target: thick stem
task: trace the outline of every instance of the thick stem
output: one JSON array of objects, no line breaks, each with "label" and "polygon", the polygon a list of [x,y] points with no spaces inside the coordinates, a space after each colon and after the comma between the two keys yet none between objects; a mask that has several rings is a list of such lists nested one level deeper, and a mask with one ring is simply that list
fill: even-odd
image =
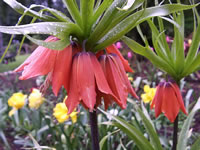
[{"label": "thick stem", "polygon": [[178,114],[174,122],[173,136],[173,145],[172,150],[176,150],[177,145],[178,133]]},{"label": "thick stem", "polygon": [[99,150],[100,149],[99,146],[99,136],[98,131],[97,118],[97,114],[95,109],[93,112],[89,112],[90,118],[91,131],[92,145],[92,150]]}]

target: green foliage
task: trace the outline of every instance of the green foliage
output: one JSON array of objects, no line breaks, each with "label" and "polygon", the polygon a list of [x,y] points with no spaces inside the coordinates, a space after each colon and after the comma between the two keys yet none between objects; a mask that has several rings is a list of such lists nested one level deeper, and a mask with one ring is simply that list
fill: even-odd
[{"label": "green foliage", "polygon": [[21,63],[25,61],[25,59],[27,59],[29,55],[30,54],[25,54],[27,55],[22,55],[16,56],[15,61],[13,62],[11,62],[7,64],[0,64],[0,72],[12,71],[13,70],[18,67]]},{"label": "green foliage", "polygon": [[[200,40],[198,35],[196,34],[198,33],[200,28],[198,24],[197,31],[196,33],[196,28],[194,28],[194,32],[195,34],[192,40],[192,43],[188,51],[188,55],[186,51],[185,53],[184,44],[184,36],[185,32],[184,27],[184,16],[183,11],[181,11],[177,13],[175,11],[173,14],[173,18],[167,18],[157,17],[150,20],[149,18],[147,21],[149,26],[152,32],[152,41],[155,52],[151,50],[150,46],[148,42],[144,36],[139,26],[138,25],[138,30],[145,44],[145,46],[143,46],[135,41],[129,38],[124,36],[122,39],[134,52],[139,54],[142,55],[147,58],[156,66],[167,73],[168,74],[173,77],[174,80],[178,82],[184,77],[198,70],[199,64],[199,52],[198,54],[199,44]],[[163,21],[164,19],[168,21],[173,24],[174,28],[174,38],[172,43],[170,47],[168,43],[167,43],[165,31],[165,27]],[[156,18],[158,22],[158,26],[157,28],[156,22]]]}]

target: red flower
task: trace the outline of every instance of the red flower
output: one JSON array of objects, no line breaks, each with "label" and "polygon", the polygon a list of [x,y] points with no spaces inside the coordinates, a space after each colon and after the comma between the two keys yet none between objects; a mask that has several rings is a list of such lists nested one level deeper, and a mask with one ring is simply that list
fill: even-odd
[{"label": "red flower", "polygon": [[[56,96],[58,92],[61,87],[63,85],[68,92],[69,80],[69,73],[71,69],[72,57],[72,46],[70,45],[64,49],[61,51],[51,50],[47,48],[40,46],[30,55],[28,59],[16,69],[15,68],[15,72],[23,71],[21,76],[20,79],[23,80],[42,75],[48,75],[47,79],[51,81],[52,83],[53,91]],[[51,36],[44,41],[49,42],[51,42],[59,40],[55,37]]]},{"label": "red flower", "polygon": [[[106,52],[109,54],[113,53],[119,56],[120,60],[121,60],[123,65],[125,69],[125,71],[129,72],[133,72],[133,71],[129,65],[128,61],[124,58],[117,47],[113,44],[107,47],[106,48]],[[105,53],[104,52],[102,49],[101,51],[100,51],[96,54],[97,58],[98,58]]]},{"label": "red flower", "polygon": [[[127,98],[129,92],[130,94],[138,99],[138,97],[132,87],[129,81],[127,76],[123,65],[122,62],[118,56],[119,55],[113,54],[106,54],[108,55],[104,55],[100,56],[99,60],[103,69],[105,76],[112,91],[116,97],[120,100],[121,104],[120,106],[123,108],[127,107],[126,106]],[[104,100],[109,102],[109,98],[104,97]]]},{"label": "red flower", "polygon": [[114,95],[109,87],[100,64],[94,54],[89,52],[80,52],[75,55],[73,59],[72,69],[71,76],[69,91],[68,97],[66,101],[65,102],[67,107],[69,111],[68,112],[69,114],[76,108],[79,103],[82,103],[84,107],[90,110],[91,111],[93,110],[96,104],[96,100],[97,92],[100,92],[107,96],[111,97],[120,104],[119,100]]},{"label": "red flower", "polygon": [[130,67],[128,62],[122,55],[117,47],[113,44],[107,47],[106,48],[106,52],[110,54],[113,53],[117,55],[118,55],[121,60],[123,65],[124,65],[125,70],[128,72],[133,72],[133,71]]},{"label": "red flower", "polygon": [[182,97],[178,86],[176,83],[168,82],[161,82],[158,86],[156,92],[156,94],[151,105],[151,109],[155,106],[155,116],[158,117],[162,111],[166,117],[172,122],[175,120],[178,114],[180,109],[181,109],[183,113],[187,114],[186,110],[185,109]]}]

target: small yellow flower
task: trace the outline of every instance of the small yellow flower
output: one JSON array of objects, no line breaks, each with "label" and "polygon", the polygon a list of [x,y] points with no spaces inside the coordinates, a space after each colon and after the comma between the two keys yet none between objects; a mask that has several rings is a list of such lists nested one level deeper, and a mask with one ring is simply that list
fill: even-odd
[{"label": "small yellow flower", "polygon": [[62,123],[69,119],[70,116],[73,123],[77,122],[77,113],[79,112],[74,111],[70,114],[68,116],[67,112],[68,114],[68,110],[64,102],[60,103],[56,104],[56,105],[53,111],[54,111],[53,115],[57,120],[59,123]]},{"label": "small yellow flower", "polygon": [[156,88],[150,88],[150,86],[149,85],[145,85],[144,88],[144,92],[145,93],[141,94],[141,97],[144,103],[150,103],[153,99],[155,95],[156,91]]},{"label": "small yellow flower", "polygon": [[131,77],[127,72],[128,80],[132,82],[133,81],[133,77]]},{"label": "small yellow flower", "polygon": [[28,99],[29,101],[29,107],[33,109],[38,109],[42,103],[43,103],[45,98],[41,95],[43,94],[38,90],[39,89],[33,88],[32,92],[29,97]]},{"label": "small yellow flower", "polygon": [[9,116],[12,116],[18,109],[22,108],[25,104],[25,102],[27,95],[22,94],[24,93],[17,92],[19,93],[14,93],[8,100],[8,104],[11,108],[12,107],[14,108],[9,112]]}]

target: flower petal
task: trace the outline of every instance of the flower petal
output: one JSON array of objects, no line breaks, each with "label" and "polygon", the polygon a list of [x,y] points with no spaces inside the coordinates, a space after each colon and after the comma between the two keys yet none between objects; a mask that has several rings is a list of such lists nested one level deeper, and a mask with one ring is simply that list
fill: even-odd
[{"label": "flower petal", "polygon": [[26,66],[24,67],[24,71],[22,73],[22,77],[21,75],[20,79],[23,80],[34,77],[41,75],[45,75],[50,72],[51,72],[52,68],[53,70],[55,60],[56,58],[56,51],[51,50],[47,49],[44,49],[42,53],[38,53],[38,56],[33,60]]},{"label": "flower petal", "polygon": [[126,106],[126,102],[128,94],[128,90],[126,86],[123,81],[123,80],[120,75],[118,69],[116,65],[113,61],[111,57],[110,59],[111,56],[105,56],[105,55],[100,58],[100,62],[109,85],[113,93],[120,101],[119,105],[123,108],[127,107]]},{"label": "flower petal", "polygon": [[128,76],[127,76],[124,68],[122,62],[117,55],[113,56],[112,55],[113,61],[116,65],[118,69],[119,73],[121,76],[121,77],[124,81],[124,82],[126,85],[128,89],[128,92],[134,97],[138,99],[140,98],[138,97],[133,89],[131,84],[129,80],[128,81]]},{"label": "flower petal", "polygon": [[72,70],[70,77],[71,77],[70,82],[68,96],[66,100],[65,99],[65,103],[68,109],[68,113],[66,114],[69,114],[74,111],[74,110],[80,102],[81,101],[80,94],[78,90],[79,90],[78,87],[77,73],[78,65],[78,55],[75,55],[73,59]]},{"label": "flower petal", "polygon": [[162,111],[162,104],[163,100],[162,102],[163,96],[163,91],[164,93],[163,89],[164,91],[163,86],[162,84],[164,83],[161,83],[157,88],[157,90],[155,96],[151,105],[151,110],[153,107],[155,103],[155,116],[158,117]]},{"label": "flower petal", "polygon": [[66,91],[69,91],[69,87],[70,75],[72,60],[72,47],[71,45],[69,46],[63,50],[62,51],[58,51],[56,58],[56,59],[53,71],[52,80],[52,85],[54,94],[57,96],[57,94],[62,85],[65,87]]},{"label": "flower petal", "polygon": [[174,122],[174,119],[175,121],[177,115],[178,115],[180,107],[178,101],[174,90],[170,84],[171,83],[166,83],[164,87],[163,99],[162,102],[163,100],[162,105],[162,111],[168,119],[172,122]]},{"label": "flower petal", "polygon": [[187,114],[183,101],[180,90],[177,84],[175,83],[171,84],[171,85],[175,91],[177,98],[178,101],[181,109],[184,114],[185,112],[186,116]]},{"label": "flower petal", "polygon": [[80,92],[81,100],[82,98],[83,102],[90,110],[91,112],[94,108],[95,103],[96,105],[96,100],[95,83],[95,77],[93,69],[92,69],[93,67],[91,59],[90,60],[91,53],[83,52],[81,54],[80,52],[78,58],[79,56],[77,67],[78,65],[77,72],[77,78],[79,82],[78,83],[78,88]]},{"label": "flower petal", "polygon": [[130,72],[134,72],[133,71],[129,65],[128,61],[124,58],[120,52],[114,44],[111,45],[107,47],[106,48],[107,53],[110,53],[108,54],[112,53],[117,54],[121,60],[126,71]]},{"label": "flower petal", "polygon": [[[46,50],[50,50],[44,47],[40,46],[38,47],[37,47],[31,55],[26,59],[24,63],[19,66],[19,67],[14,70],[16,72],[22,71],[24,68],[24,67],[28,65],[33,61],[37,59],[39,60],[44,57],[41,56],[45,55],[46,51]],[[56,37],[50,36],[44,41],[46,42],[57,41],[58,39]]]}]

